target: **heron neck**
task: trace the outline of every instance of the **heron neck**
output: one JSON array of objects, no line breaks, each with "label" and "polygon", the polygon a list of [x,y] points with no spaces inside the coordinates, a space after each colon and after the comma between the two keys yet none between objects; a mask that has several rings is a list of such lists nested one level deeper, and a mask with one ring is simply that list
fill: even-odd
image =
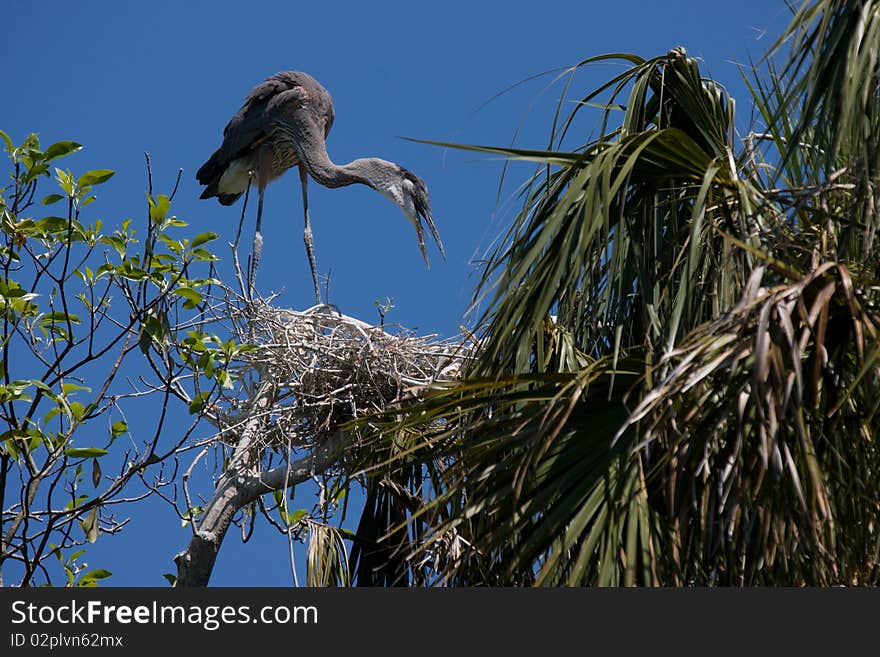
[{"label": "heron neck", "polygon": [[317,183],[330,188],[345,186],[353,184],[364,184],[378,190],[386,177],[384,172],[388,170],[390,163],[377,158],[360,158],[346,164],[338,165],[331,161],[326,152],[322,148],[322,152],[303,154],[308,172]]}]

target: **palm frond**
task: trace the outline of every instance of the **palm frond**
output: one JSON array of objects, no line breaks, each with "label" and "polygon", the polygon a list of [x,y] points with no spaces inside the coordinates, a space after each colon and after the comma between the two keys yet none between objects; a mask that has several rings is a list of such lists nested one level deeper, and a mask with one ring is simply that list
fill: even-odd
[{"label": "palm frond", "polygon": [[346,537],[340,529],[311,519],[308,523],[309,531],[306,571],[306,585],[311,587],[350,586],[350,578],[347,563],[347,553],[344,541]]},{"label": "palm frond", "polygon": [[770,52],[775,52],[788,42],[790,50],[782,76],[791,80],[777,108],[777,116],[788,115],[798,117],[786,154],[796,148],[807,134],[811,134],[815,145],[823,151],[826,175],[839,167],[842,160],[852,155],[868,157],[864,165],[876,174],[879,154],[862,152],[863,148],[877,145],[879,109],[877,99],[880,76],[880,4],[873,0],[822,0],[812,3],[804,3]]}]

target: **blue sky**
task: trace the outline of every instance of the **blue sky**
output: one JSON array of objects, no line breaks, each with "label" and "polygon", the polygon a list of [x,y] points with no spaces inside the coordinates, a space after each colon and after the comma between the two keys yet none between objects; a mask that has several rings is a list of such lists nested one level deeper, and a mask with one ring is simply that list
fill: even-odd
[{"label": "blue sky", "polygon": [[[434,216],[447,250],[445,263],[430,244],[431,270],[425,269],[412,228],[398,209],[363,185],[331,190],[310,184],[310,204],[319,270],[331,273],[331,300],[347,314],[378,321],[374,301],[391,297],[395,306],[386,319],[423,332],[452,336],[462,324],[479,271],[476,262],[518,209],[512,194],[531,169],[514,165],[499,196],[500,160],[407,141],[399,137],[508,146],[518,128],[518,146],[545,147],[558,87],[540,96],[549,78],[534,80],[482,106],[500,91],[528,77],[602,53],[631,52],[650,58],[680,44],[703,61],[704,71],[726,84],[739,103],[739,128],[748,127],[748,103],[736,64],[759,58],[790,16],[782,0],[742,0],[736,4],[679,0],[659,3],[642,1],[526,3],[491,1],[332,3],[282,2],[37,2],[11,0],[3,4],[4,37],[0,42],[4,102],[0,106],[0,127],[17,142],[37,131],[44,144],[71,138],[86,147],[65,163],[79,172],[94,168],[113,168],[118,174],[100,189],[96,211],[106,224],[144,216],[145,150],[151,153],[155,189],[168,192],[180,167],[184,172],[173,210],[197,232],[212,230],[221,234],[216,251],[227,261],[241,207],[200,200],[194,172],[220,143],[223,128],[253,85],[279,70],[303,70],[315,76],[333,95],[337,118],[326,144],[335,163],[372,155],[397,162],[424,178],[431,196]],[[166,506],[152,502],[128,509],[131,522],[119,536],[104,537],[88,550],[90,561],[114,572],[107,585],[162,586],[161,572],[173,572],[172,555],[184,546],[188,534]],[[298,179],[292,172],[267,188],[263,227],[266,242],[258,282],[263,293],[284,291],[276,303],[299,309],[312,305],[311,281],[302,241],[302,219]],[[245,546],[233,531],[224,543],[212,581],[214,585],[290,585],[286,541],[264,525]],[[614,71],[608,65],[579,77],[575,90],[590,89]]]}]

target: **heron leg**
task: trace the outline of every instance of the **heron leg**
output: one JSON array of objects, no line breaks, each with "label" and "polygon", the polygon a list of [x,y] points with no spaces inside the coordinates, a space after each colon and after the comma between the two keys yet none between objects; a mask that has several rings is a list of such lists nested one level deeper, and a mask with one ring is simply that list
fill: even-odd
[{"label": "heron leg", "polygon": [[260,262],[263,245],[261,228],[264,196],[264,192],[270,178],[273,162],[273,153],[271,148],[265,145],[260,148],[257,161],[256,172],[258,191],[258,202],[255,232],[252,250],[251,268],[248,279],[248,293],[251,298],[255,287],[256,273]]},{"label": "heron leg", "polygon": [[255,279],[261,256],[263,245],[263,240],[261,230],[261,226],[264,195],[264,186],[260,185],[258,191],[258,202],[256,224],[252,250],[251,268],[249,273],[248,282],[248,293],[251,298],[255,287]]},{"label": "heron leg", "polygon": [[317,304],[321,305],[322,301],[318,279],[313,236],[310,224],[310,220],[308,208],[307,186],[308,180],[308,174],[304,167],[300,165],[299,170],[301,183],[305,225],[304,232],[304,240],[311,270],[313,281],[315,296]]}]

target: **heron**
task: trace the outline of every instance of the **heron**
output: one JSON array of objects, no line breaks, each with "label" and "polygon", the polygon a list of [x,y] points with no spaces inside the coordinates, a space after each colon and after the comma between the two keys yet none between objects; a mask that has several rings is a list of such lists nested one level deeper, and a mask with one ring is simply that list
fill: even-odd
[{"label": "heron", "polygon": [[415,228],[421,252],[427,267],[429,263],[425,243],[423,222],[428,228],[441,254],[445,259],[445,252],[433,219],[426,185],[417,175],[395,163],[374,157],[357,159],[338,166],[328,156],[325,141],[334,121],[334,109],[331,95],[320,83],[307,73],[296,71],[282,71],[261,82],[248,93],[242,106],[225,127],[221,145],[199,169],[195,177],[205,188],[199,197],[206,200],[215,196],[222,205],[231,205],[256,181],[259,196],[250,283],[251,287],[262,248],[261,223],[265,187],[292,167],[298,167],[305,223],[304,238],[317,303],[322,304],[308,205],[308,177],[329,189],[358,183],[371,187],[397,204]]}]

